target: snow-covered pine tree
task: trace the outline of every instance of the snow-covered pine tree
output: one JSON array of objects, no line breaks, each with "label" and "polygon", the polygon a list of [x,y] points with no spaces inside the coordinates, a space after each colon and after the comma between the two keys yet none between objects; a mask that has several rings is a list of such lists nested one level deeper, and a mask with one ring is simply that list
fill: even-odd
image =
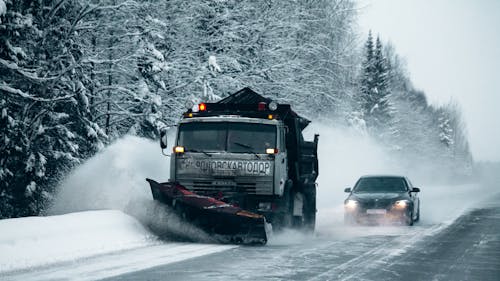
[{"label": "snow-covered pine tree", "polygon": [[389,66],[383,52],[382,44],[379,37],[377,36],[375,47],[373,60],[374,74],[373,82],[375,87],[371,94],[374,96],[375,105],[370,110],[370,120],[373,123],[368,122],[368,126],[372,126],[379,138],[385,142],[392,143],[399,134],[397,126],[396,109],[393,104],[389,77]]},{"label": "snow-covered pine tree", "polygon": [[441,156],[445,161],[449,174],[455,177],[462,177],[468,175],[470,175],[473,164],[473,162],[466,134],[466,129],[461,117],[461,112],[457,103],[453,101],[439,108],[438,109],[438,121],[437,125],[439,133],[438,136],[443,152]]},{"label": "snow-covered pine tree", "polygon": [[155,57],[159,54],[150,39],[159,35],[158,30],[165,28],[150,14],[157,14],[162,12],[158,7],[160,1],[142,1],[101,0],[89,2],[85,15],[85,21],[75,27],[79,34],[79,44],[84,45],[82,62],[85,75],[84,88],[88,89],[87,96],[89,111],[88,119],[93,122],[93,126],[88,126],[89,136],[94,136],[116,138],[131,130],[143,136],[155,136],[155,126],[148,126],[162,116],[155,108],[161,102],[157,87],[150,91],[149,86],[156,87],[160,85],[162,79],[155,77],[155,81],[149,85],[145,82],[143,74],[151,78],[146,72],[157,72],[156,68],[147,69],[150,59]]},{"label": "snow-covered pine tree", "polygon": [[370,31],[368,38],[365,44],[365,56],[362,67],[360,87],[360,104],[365,122],[369,131],[374,136],[385,142],[393,142],[398,135],[398,131],[395,118],[396,110],[391,100],[389,80],[389,71],[387,62],[384,56],[382,44],[378,36],[374,47],[373,38]]},{"label": "snow-covered pine tree", "polygon": [[164,72],[168,71],[168,67],[164,56],[155,46],[151,41],[147,40],[151,36],[147,36],[143,42],[141,55],[138,58],[137,66],[140,74],[138,92],[136,98],[142,100],[142,103],[138,104],[136,108],[132,109],[131,111],[138,114],[143,114],[143,118],[137,118],[137,122],[134,126],[137,134],[142,136],[146,136],[152,138],[159,136],[159,131],[163,128],[168,126],[162,120],[162,103],[161,92],[166,90],[166,86],[164,80]]},{"label": "snow-covered pine tree", "polygon": [[375,86],[374,76],[375,76],[374,49],[373,39],[372,34],[370,29],[366,43],[365,41],[364,49],[365,55],[362,64],[360,84],[360,93],[358,102],[361,110],[361,114],[362,118],[366,120],[369,116],[371,111],[375,104],[374,98],[372,94],[374,90]]},{"label": "snow-covered pine tree", "polygon": [[82,51],[76,41],[77,36],[72,28],[83,18],[79,16],[84,7],[77,1],[64,1],[56,2],[48,1],[6,1],[6,12],[0,25],[1,32],[0,39],[0,91],[2,95],[2,138],[0,161],[2,168],[0,184],[0,217],[11,217],[37,214],[42,209],[54,190],[54,184],[70,168],[81,160],[83,154],[81,145],[85,146],[92,144],[82,132],[82,112],[85,111],[86,102],[82,94],[85,90],[81,85],[82,75],[80,65]]}]

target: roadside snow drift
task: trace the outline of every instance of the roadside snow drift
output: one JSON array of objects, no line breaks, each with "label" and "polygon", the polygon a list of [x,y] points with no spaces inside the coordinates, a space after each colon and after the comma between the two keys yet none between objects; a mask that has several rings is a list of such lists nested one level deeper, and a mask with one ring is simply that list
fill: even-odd
[{"label": "roadside snow drift", "polygon": [[210,254],[235,248],[231,245],[198,244],[182,243],[167,243],[159,240],[142,226],[136,219],[117,210],[106,210],[102,211],[92,211],[45,217],[32,217],[0,220],[0,280],[93,280],[106,278]]},{"label": "roadside snow drift", "polygon": [[13,270],[74,260],[85,257],[150,245],[157,243],[153,236],[135,219],[119,211],[109,210],[107,211],[93,211],[76,213],[58,216],[42,217],[28,217],[24,218],[0,220],[0,273]]}]

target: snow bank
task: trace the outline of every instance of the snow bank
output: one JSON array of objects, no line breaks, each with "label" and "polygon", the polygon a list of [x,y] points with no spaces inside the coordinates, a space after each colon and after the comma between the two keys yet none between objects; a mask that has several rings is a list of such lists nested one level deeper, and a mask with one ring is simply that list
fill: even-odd
[{"label": "snow bank", "polygon": [[13,270],[74,260],[90,256],[150,245],[157,243],[150,233],[135,219],[119,211],[108,210],[110,211],[93,211],[69,214],[60,216],[42,217],[28,217],[24,218],[0,220],[0,273]]}]

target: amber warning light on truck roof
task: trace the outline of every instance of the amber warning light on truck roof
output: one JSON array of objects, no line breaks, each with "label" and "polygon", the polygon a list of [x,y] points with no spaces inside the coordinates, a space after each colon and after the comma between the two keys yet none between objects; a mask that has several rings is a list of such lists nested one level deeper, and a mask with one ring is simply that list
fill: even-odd
[{"label": "amber warning light on truck roof", "polygon": [[206,111],[207,107],[205,103],[200,103],[198,107],[199,109],[199,111]]}]

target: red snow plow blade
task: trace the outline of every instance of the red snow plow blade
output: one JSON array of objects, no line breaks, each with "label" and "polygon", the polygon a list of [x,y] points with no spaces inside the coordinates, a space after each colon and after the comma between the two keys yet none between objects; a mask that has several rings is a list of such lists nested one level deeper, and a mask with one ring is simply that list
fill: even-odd
[{"label": "red snow plow blade", "polygon": [[188,190],[183,186],[177,183],[172,182],[160,183],[150,179],[145,179],[149,182],[154,200],[159,201],[168,205],[182,218],[213,236],[218,241],[224,243],[247,244],[260,244],[262,245],[267,243],[266,223],[264,216],[250,212],[211,197],[196,194]]}]

